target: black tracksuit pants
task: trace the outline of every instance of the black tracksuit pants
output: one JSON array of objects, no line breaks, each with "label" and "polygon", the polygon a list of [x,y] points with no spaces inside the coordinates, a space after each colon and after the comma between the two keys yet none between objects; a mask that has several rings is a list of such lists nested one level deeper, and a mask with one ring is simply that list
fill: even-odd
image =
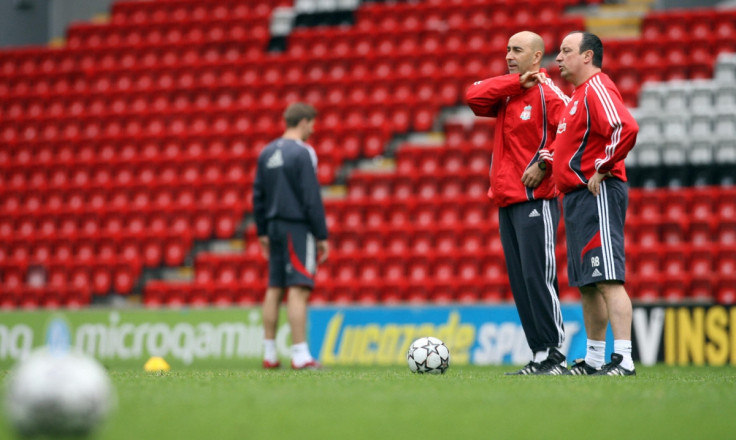
[{"label": "black tracksuit pants", "polygon": [[565,337],[560,306],[555,253],[556,237],[560,214],[557,199],[535,200],[499,208],[499,218],[500,232],[511,289],[529,346],[534,353],[548,348],[561,346]]}]

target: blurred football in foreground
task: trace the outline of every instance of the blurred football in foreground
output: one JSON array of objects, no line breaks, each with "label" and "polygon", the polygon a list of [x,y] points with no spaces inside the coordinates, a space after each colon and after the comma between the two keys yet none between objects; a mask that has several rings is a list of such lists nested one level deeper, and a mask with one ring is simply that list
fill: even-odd
[{"label": "blurred football in foreground", "polygon": [[5,410],[8,419],[19,434],[23,436],[83,436],[89,434],[102,423],[115,404],[114,391],[106,370],[93,358],[77,353],[51,351],[44,348],[35,351],[17,364],[9,374],[6,385]]}]

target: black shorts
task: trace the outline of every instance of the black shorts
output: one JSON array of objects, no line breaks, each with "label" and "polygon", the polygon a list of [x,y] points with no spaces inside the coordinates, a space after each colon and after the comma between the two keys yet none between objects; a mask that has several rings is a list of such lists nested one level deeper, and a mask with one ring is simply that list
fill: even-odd
[{"label": "black shorts", "polygon": [[316,257],[317,250],[316,242],[307,225],[303,223],[274,220],[268,223],[269,250],[269,287],[278,287],[303,286],[314,288],[314,276],[317,268]]},{"label": "black shorts", "polygon": [[624,182],[615,178],[609,178],[601,182],[600,193],[596,198],[586,187],[566,194],[563,199],[563,213],[566,231],[568,262],[568,277],[570,286],[580,287],[597,283],[601,281],[625,281],[624,229],[625,217],[628,204],[628,189]]}]

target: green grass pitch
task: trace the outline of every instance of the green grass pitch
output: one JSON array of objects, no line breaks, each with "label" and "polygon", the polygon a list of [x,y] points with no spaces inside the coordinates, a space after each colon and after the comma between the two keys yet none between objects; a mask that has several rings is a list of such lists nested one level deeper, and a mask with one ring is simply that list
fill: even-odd
[{"label": "green grass pitch", "polygon": [[[112,369],[110,373],[118,393],[118,408],[94,438],[102,440],[156,439],[300,439],[542,439],[726,439],[736,437],[736,369],[729,367],[638,367],[638,377],[518,377],[502,375],[509,367],[452,366],[444,376],[412,375],[406,367],[337,367],[322,371],[263,371],[254,361],[237,370],[199,364],[162,374],[145,373],[142,369]],[[0,438],[12,438],[6,420],[0,421]],[[0,372],[3,381],[7,372]]]}]

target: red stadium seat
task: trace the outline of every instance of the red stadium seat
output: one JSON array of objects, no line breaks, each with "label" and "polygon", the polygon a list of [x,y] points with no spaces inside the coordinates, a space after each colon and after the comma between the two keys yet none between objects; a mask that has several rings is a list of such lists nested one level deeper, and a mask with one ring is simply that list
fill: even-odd
[{"label": "red stadium seat", "polygon": [[389,257],[384,260],[383,266],[383,271],[384,279],[389,282],[399,282],[406,279],[406,262],[404,258],[400,257]]},{"label": "red stadium seat", "polygon": [[214,287],[214,291],[210,291],[210,296],[209,303],[217,307],[227,307],[233,304],[234,300],[233,293],[234,290],[231,285],[218,285]]},{"label": "red stadium seat", "polygon": [[92,281],[92,292],[99,295],[103,295],[109,293],[113,284],[112,279],[112,271],[110,265],[105,263],[94,265],[91,273]]},{"label": "red stadium seat", "polygon": [[721,304],[736,304],[736,276],[729,276],[731,277],[724,278],[719,281],[715,287],[715,297],[717,302]]},{"label": "red stadium seat", "polygon": [[139,263],[135,262],[130,262],[126,264],[120,263],[115,265],[113,271],[114,280],[113,281],[114,290],[119,293],[124,294],[130,293],[133,288],[140,271]]},{"label": "red stadium seat", "polygon": [[[16,291],[17,297],[16,303],[21,309],[32,310],[36,309],[43,304],[42,296],[46,296],[44,289],[40,289],[27,287],[23,287]],[[53,289],[48,291],[52,294],[57,290]],[[56,304],[52,302],[52,306]]]},{"label": "red stadium seat", "polygon": [[380,302],[380,288],[374,284],[368,284],[360,287],[357,293],[356,301],[361,304],[368,305],[372,305],[376,304]]},{"label": "red stadium seat", "polygon": [[[656,302],[662,300],[662,287],[659,282],[652,280],[643,280],[633,285],[628,288],[629,294],[635,297],[638,301],[647,302]],[[678,293],[674,290],[669,293]]]},{"label": "red stadium seat", "polygon": [[383,283],[381,290],[381,299],[382,303],[387,305],[400,303],[405,301],[408,287],[406,282],[403,279],[402,281],[390,282]]},{"label": "red stadium seat", "polygon": [[26,279],[27,265],[7,265],[0,268],[0,273],[2,276],[2,282],[3,288],[11,290],[20,288],[25,285]]},{"label": "red stadium seat", "polygon": [[729,278],[736,277],[736,244],[729,245],[723,245],[717,252],[715,260],[715,270],[718,275],[724,279]]},{"label": "red stadium seat", "polygon": [[413,284],[421,284],[431,278],[431,274],[432,274],[430,261],[426,258],[420,257],[414,257],[407,265],[407,273],[408,279]]},{"label": "red stadium seat", "polygon": [[76,291],[88,291],[92,290],[92,282],[91,278],[90,269],[87,265],[83,264],[75,264],[70,267],[69,282],[68,286],[72,287]]},{"label": "red stadium seat", "polygon": [[681,301],[689,297],[694,297],[690,289],[689,276],[687,275],[679,274],[666,280],[662,288],[662,293],[665,300],[670,302]]}]

